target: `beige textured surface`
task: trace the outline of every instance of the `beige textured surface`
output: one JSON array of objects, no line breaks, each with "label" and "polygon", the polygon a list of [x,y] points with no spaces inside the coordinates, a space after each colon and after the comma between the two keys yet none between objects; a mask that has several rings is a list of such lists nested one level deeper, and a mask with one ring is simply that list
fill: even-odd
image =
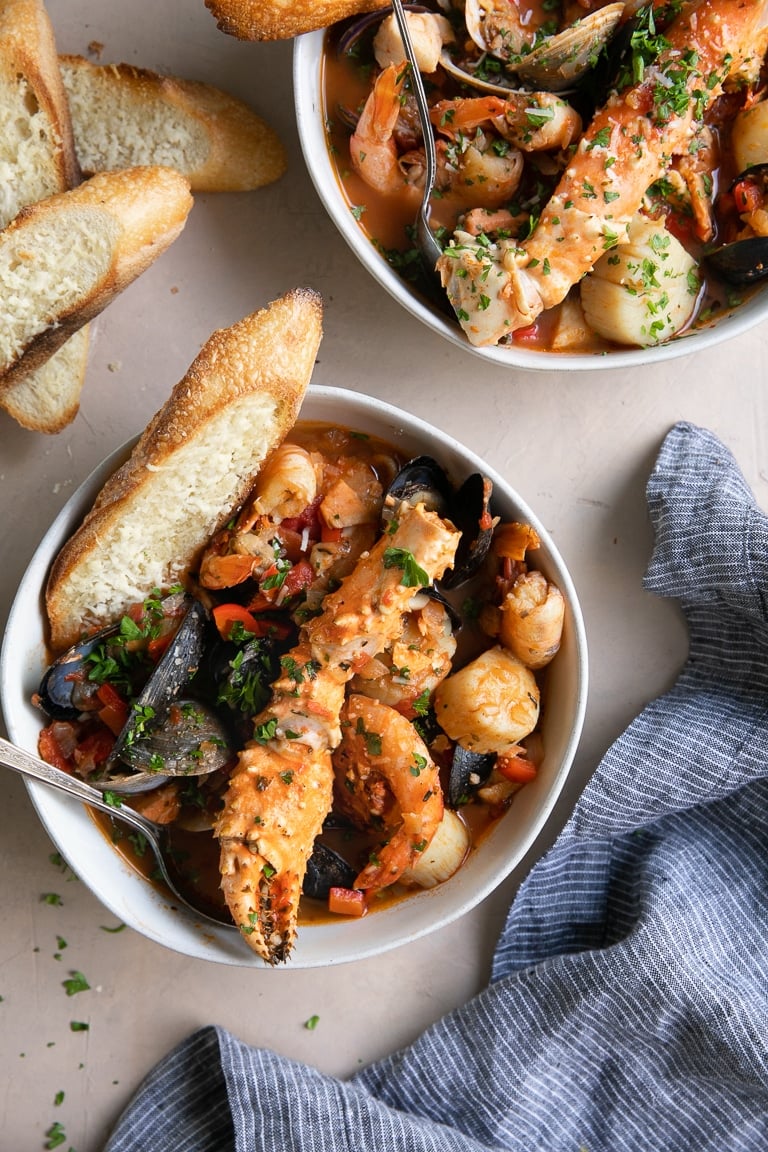
[{"label": "beige textured surface", "polygon": [[[252,104],[286,140],[290,170],[278,183],[254,193],[198,197],[186,230],[167,253],[95,321],[91,361],[78,418],[56,438],[27,432],[0,415],[0,498],[4,543],[0,582],[0,623],[4,622],[19,579],[46,526],[93,466],[126,437],[142,428],[214,328],[233,322],[296,284],[312,285],[325,297],[325,334],[313,380],[369,392],[419,414],[484,454],[537,510],[570,567],[584,608],[591,652],[591,687],[586,727],[574,777],[558,813],[560,820],[603,751],[644,704],[671,684],[685,653],[685,630],[675,606],[643,591],[641,583],[651,544],[643,487],[662,438],[677,419],[709,427],[733,449],[762,506],[768,507],[768,416],[764,379],[768,365],[765,327],[701,356],[684,358],[650,369],[531,375],[505,371],[458,352],[409,316],[369,279],[326,218],[304,168],[293,122],[290,43],[247,44],[222,35],[201,0],[162,4],[50,0],[49,8],[63,51],[86,52],[91,41],[103,42],[102,62],[118,59],[224,86]],[[42,1148],[45,1130],[59,1120],[76,1152],[100,1152],[108,1128],[146,1071],[172,1045],[201,1024],[219,1022],[247,1040],[343,1075],[413,1039],[423,1027],[483,987],[492,949],[515,883],[514,878],[466,919],[390,955],[335,969],[273,972],[215,967],[172,954],[129,930],[110,936],[113,920],[80,883],[68,882],[47,859],[51,848],[18,777],[0,771],[0,996],[0,1127],[3,1149]],[[92,990],[69,998],[60,983],[79,968]],[[89,1021],[89,1032],[70,1033],[70,1020]],[[62,907],[40,901],[46,891],[61,894]],[[303,1026],[314,1013],[321,1018],[314,1031]]]}]

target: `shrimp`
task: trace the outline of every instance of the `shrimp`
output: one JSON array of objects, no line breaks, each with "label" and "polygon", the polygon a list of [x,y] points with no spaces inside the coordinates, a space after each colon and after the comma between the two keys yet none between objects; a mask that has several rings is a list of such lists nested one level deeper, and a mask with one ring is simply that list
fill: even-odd
[{"label": "shrimp", "polygon": [[560,97],[550,92],[513,92],[507,97],[492,96],[443,100],[434,105],[430,113],[432,121],[441,133],[452,137],[461,136],[489,121],[501,137],[522,151],[531,152],[565,149],[582,133],[582,121],[579,113]]},{"label": "shrimp", "polygon": [[276,524],[285,518],[297,516],[314,501],[318,488],[318,476],[310,453],[298,445],[284,442],[272,454],[258,475],[248,510],[243,513],[238,521],[238,531],[248,530],[259,516],[268,516]]},{"label": "shrimp", "polygon": [[[354,169],[369,186],[385,194],[405,193],[418,203],[421,193],[417,180],[411,180],[400,164],[394,132],[401,109],[401,95],[407,74],[407,67],[404,63],[399,66],[390,63],[377,77],[350,140],[350,158]],[[423,179],[417,168],[416,173]]]},{"label": "shrimp", "polygon": [[438,771],[414,726],[398,712],[375,700],[352,694],[347,700],[344,711],[344,736],[334,755],[341,805],[353,821],[365,828],[373,824],[386,829],[387,839],[375,851],[354,882],[356,888],[377,890],[392,884],[419,859],[432,840],[443,816],[443,798]]},{"label": "shrimp", "polygon": [[479,254],[475,243],[458,236],[458,243],[444,253],[437,265],[445,289],[471,344],[493,344],[519,328],[531,325],[544,310],[558,304],[607,249],[626,242],[629,225],[651,183],[663,173],[671,156],[685,153],[706,111],[720,94],[728,77],[761,59],[766,40],[765,0],[699,0],[678,17],[665,32],[666,44],[639,82],[611,95],[583,135],[531,237],[518,244],[501,243]]},{"label": "shrimp", "polygon": [[[415,206],[421,198],[426,168],[423,149],[413,149],[400,156],[394,134],[401,108],[402,89],[407,75],[407,66],[390,64],[377,78],[350,141],[350,157],[354,169],[369,186],[386,195],[403,193],[412,198]],[[523,167],[522,157],[514,150],[497,151],[494,147],[494,137],[479,131],[471,138],[465,135],[461,140],[438,141],[436,188],[441,195],[451,194],[475,207],[498,207],[511,197],[518,187]]]},{"label": "shrimp", "polygon": [[428,700],[438,684],[449,674],[456,649],[456,642],[448,613],[440,602],[420,594],[405,617],[401,634],[382,656],[371,660],[353,679],[350,686],[353,691],[393,707],[411,720],[418,714],[414,706],[418,700]]},{"label": "shrimp", "polygon": [[564,597],[557,586],[548,581],[542,573],[534,570],[520,575],[501,603],[499,639],[502,645],[511,652],[529,668],[540,669],[550,662],[559,649],[562,636],[565,607]]},{"label": "shrimp", "polygon": [[274,683],[269,703],[255,721],[255,737],[239,755],[214,831],[219,840],[222,887],[233,918],[248,944],[270,965],[286,960],[295,940],[301,886],[315,838],[331,806],[333,774],[331,754],[341,740],[340,715],[346,685],[356,670],[394,641],[401,631],[401,618],[414,593],[414,583],[428,585],[452,565],[460,533],[422,505],[403,505],[398,511],[395,532],[382,536],[335,591],[325,598],[321,614],[306,623],[297,646],[281,659],[283,675]]}]

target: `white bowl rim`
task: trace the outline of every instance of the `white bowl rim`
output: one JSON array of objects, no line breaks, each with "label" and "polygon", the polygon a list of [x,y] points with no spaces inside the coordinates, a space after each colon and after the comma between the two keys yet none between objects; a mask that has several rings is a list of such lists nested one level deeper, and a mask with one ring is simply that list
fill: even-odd
[{"label": "white bowl rim", "polygon": [[588,371],[640,367],[694,354],[740,335],[764,319],[768,306],[768,287],[710,325],[689,331],[663,345],[591,354],[551,353],[527,349],[517,345],[511,348],[472,346],[458,325],[409,288],[371,243],[354,219],[339,187],[326,145],[324,128],[318,133],[322,113],[321,64],[323,41],[327,30],[317,30],[295,38],[293,54],[293,83],[297,128],[307,170],[326,211],[348,245],[373,278],[403,307],[429,328],[463,350],[508,370],[541,371]]},{"label": "white bowl rim", "polygon": [[[587,702],[588,672],[587,640],[580,605],[569,572],[544,526],[511,485],[469,449],[430,424],[383,401],[350,390],[312,384],[306,397],[310,410],[299,418],[324,420],[341,405],[344,425],[354,427],[356,418],[388,426],[390,438],[402,434],[406,441],[436,443],[444,460],[453,456],[467,469],[483,471],[493,481],[495,491],[537,530],[549,565],[567,600],[576,679],[573,712],[555,773],[513,856],[498,866],[486,869],[481,883],[473,882],[467,892],[467,864],[450,882],[360,920],[348,934],[341,952],[334,938],[343,922],[302,926],[296,948],[283,968],[308,968],[355,961],[399,947],[447,925],[474,908],[518,866],[544,829],[572,766],[583,725]],[[67,863],[101,902],[121,920],[159,944],[188,956],[236,966],[265,967],[233,930],[198,922],[190,912],[177,906],[130,867],[110,845],[79,802],[41,783],[25,780],[25,784],[40,821]],[[45,644],[41,633],[30,643],[28,622],[31,603],[38,603],[42,625],[42,589],[51,560],[91,504],[96,492],[128,453],[135,436],[108,455],[71,496],[41,540],[22,579],[10,611],[0,654],[0,699],[10,740],[35,753],[41,715],[29,703],[45,663]],[[433,902],[446,905],[430,923],[415,911]],[[99,870],[90,872],[83,843],[99,855]],[[380,929],[391,921],[396,929],[382,940]],[[138,914],[130,900],[135,894],[144,912]],[[26,664],[20,676],[18,659],[23,651]]]}]

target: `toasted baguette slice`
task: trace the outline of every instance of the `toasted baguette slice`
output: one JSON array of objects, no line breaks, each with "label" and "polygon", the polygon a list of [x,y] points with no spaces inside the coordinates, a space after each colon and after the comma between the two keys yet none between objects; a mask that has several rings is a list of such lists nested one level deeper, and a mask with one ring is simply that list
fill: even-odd
[{"label": "toasted baguette slice", "polygon": [[23,209],[0,235],[0,376],[0,389],[41,365],[65,340],[99,312],[163,252],[183,228],[192,203],[187,180],[172,168],[148,167],[98,175],[73,189]]},{"label": "toasted baguette slice", "polygon": [[[72,187],[80,181],[67,100],[60,73],[53,31],[42,0],[0,0],[0,228],[4,228],[25,206]],[[10,392],[0,399],[0,405],[25,427],[50,434],[59,431],[76,416],[87,363],[88,333],[86,328],[80,330],[73,348],[63,347],[52,363],[19,379]]]},{"label": "toasted baguette slice", "polygon": [[0,227],[5,227],[24,206],[74,186],[80,178],[66,96],[61,79],[53,32],[41,0],[0,0]]},{"label": "toasted baguette slice", "polygon": [[0,395],[0,406],[24,428],[53,435],[60,431],[74,419],[79,409],[81,392],[88,359],[89,331],[86,325],[68,339],[61,348],[36,370],[7,385]]},{"label": "toasted baguette slice", "polygon": [[284,148],[273,130],[244,103],[210,85],[160,75],[125,64],[98,66],[80,56],[61,56],[60,65],[70,107],[78,159],[85,174],[149,164],[162,164],[176,168],[188,178],[193,191],[243,191],[255,189],[278,179],[286,169]]},{"label": "toasted baguette slice", "polygon": [[46,601],[52,648],[60,651],[78,640],[84,631],[119,618],[131,603],[143,600],[152,589],[184,581],[197,565],[204,546],[244,500],[263,461],[293,426],[310,379],[322,332],[322,299],[310,289],[296,289],[231,327],[214,333],[141,437],[128,460],[104,486],[90,513],[56,558],[47,584]]},{"label": "toasted baguette slice", "polygon": [[295,0],[205,0],[206,5],[216,20],[220,30],[242,40],[269,40],[286,39],[328,26],[353,15],[371,12],[384,7],[381,0]]}]

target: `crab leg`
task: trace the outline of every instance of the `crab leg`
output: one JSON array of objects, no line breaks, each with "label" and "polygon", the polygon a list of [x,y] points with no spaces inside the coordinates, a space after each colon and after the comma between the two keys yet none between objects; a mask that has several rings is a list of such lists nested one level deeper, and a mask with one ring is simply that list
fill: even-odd
[{"label": "crab leg", "polygon": [[449,248],[438,263],[443,284],[472,344],[492,344],[519,328],[531,325],[542,311],[561,302],[570,290],[607,250],[626,241],[629,222],[639,208],[647,188],[663,173],[671,157],[686,152],[712,102],[721,94],[727,77],[760,62],[766,41],[766,0],[697,0],[664,32],[666,44],[638,82],[612,95],[587,128],[532,236],[520,245],[513,242],[483,248],[472,242]]},{"label": "crab leg", "polygon": [[273,684],[271,702],[255,720],[255,737],[243,750],[234,769],[215,830],[220,842],[221,884],[234,921],[250,946],[271,965],[286,960],[294,943],[300,894],[307,863],[332,801],[333,772],[330,755],[341,739],[340,718],[346,684],[356,670],[398,637],[402,616],[418,587],[440,577],[453,560],[459,535],[455,528],[421,506],[403,505],[397,514],[395,531],[382,537],[335,592],[326,597],[322,614],[306,625],[300,644],[282,659],[283,675]]}]

